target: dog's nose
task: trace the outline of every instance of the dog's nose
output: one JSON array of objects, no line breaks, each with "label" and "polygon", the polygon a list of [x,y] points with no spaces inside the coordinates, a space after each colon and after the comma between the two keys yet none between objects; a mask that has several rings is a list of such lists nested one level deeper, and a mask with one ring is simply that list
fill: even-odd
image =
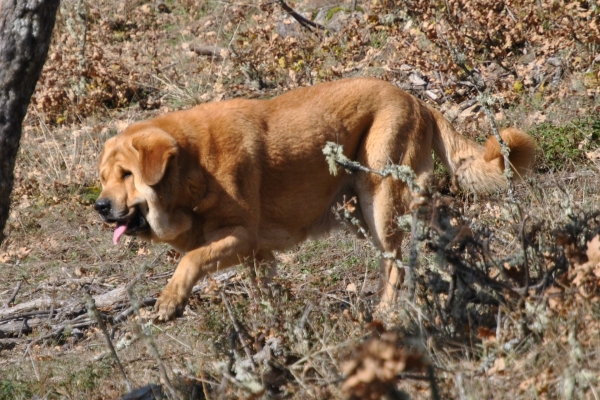
[{"label": "dog's nose", "polygon": [[95,210],[102,216],[107,216],[111,211],[111,203],[109,199],[105,198],[101,198],[96,201],[94,205]]}]

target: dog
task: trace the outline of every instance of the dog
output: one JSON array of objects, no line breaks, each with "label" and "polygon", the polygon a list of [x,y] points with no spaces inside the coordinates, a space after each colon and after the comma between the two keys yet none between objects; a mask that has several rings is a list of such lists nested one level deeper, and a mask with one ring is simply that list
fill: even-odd
[{"label": "dog", "polygon": [[[341,170],[332,175],[322,150],[329,141],[341,145],[345,156],[369,168],[379,170],[392,163],[411,167],[420,186],[426,185],[433,173],[432,150],[460,185],[468,190],[488,192],[506,187],[504,160],[498,143],[492,135],[483,147],[460,135],[440,112],[388,82],[372,78],[351,78],[293,90],[270,100],[236,99],[200,105],[185,111],[177,111],[131,125],[120,134],[107,140],[99,160],[99,174],[103,190],[93,206],[105,222],[115,224],[113,240],[116,244],[122,235],[132,235],[151,242],[166,242],[185,254],[156,302],[157,319],[168,320],[182,313],[196,281],[209,273],[251,260],[275,267],[274,251],[285,250],[309,238],[325,234],[340,224],[331,209],[345,199],[356,198],[355,216],[378,248],[398,258],[403,234],[394,224],[394,217],[408,212],[413,194],[405,182],[373,174]],[[500,135],[510,148],[510,163],[518,176],[531,170],[537,146],[531,137],[514,128],[507,128]],[[387,258],[381,260],[381,279],[380,302],[389,304],[395,300],[404,271]]]}]

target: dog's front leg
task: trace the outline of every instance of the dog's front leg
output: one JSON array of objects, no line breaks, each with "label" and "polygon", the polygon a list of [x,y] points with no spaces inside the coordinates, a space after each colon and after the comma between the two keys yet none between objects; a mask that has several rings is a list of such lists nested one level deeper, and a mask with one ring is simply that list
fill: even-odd
[{"label": "dog's front leg", "polygon": [[253,243],[251,235],[245,227],[238,226],[219,230],[211,235],[212,240],[201,247],[191,251],[184,256],[177,267],[173,276],[161,294],[156,304],[157,315],[159,320],[166,321],[181,313],[185,306],[196,282],[206,275],[219,269],[224,269],[239,263],[245,258],[252,255]]}]

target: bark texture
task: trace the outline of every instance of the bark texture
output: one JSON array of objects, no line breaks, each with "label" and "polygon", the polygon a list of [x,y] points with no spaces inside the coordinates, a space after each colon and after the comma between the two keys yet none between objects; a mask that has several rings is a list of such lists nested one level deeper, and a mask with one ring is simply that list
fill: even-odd
[{"label": "bark texture", "polygon": [[21,136],[23,120],[47,55],[56,16],[59,0],[0,0],[0,244],[4,238],[3,232],[9,213],[10,199],[14,178],[13,170]]}]

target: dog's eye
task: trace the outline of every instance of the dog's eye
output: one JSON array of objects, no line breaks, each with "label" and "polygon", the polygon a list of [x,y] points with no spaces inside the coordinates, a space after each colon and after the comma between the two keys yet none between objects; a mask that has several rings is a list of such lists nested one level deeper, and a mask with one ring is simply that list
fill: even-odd
[{"label": "dog's eye", "polygon": [[124,170],[122,173],[122,179],[124,179],[132,175],[133,174],[129,171]]}]

